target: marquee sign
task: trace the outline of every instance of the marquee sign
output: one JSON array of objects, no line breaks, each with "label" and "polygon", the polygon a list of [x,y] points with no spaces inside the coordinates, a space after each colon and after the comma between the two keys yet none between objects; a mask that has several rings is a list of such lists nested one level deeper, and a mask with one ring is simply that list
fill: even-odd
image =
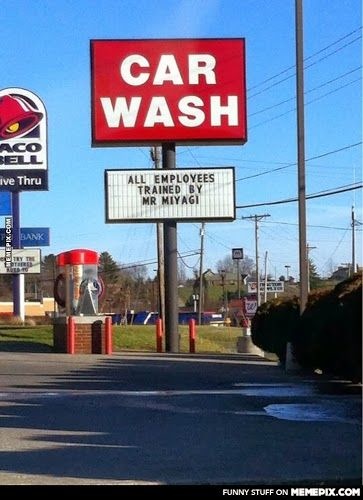
[{"label": "marquee sign", "polygon": [[170,219],[182,221],[230,221],[235,220],[235,195],[234,168],[223,168],[140,170],[105,170],[106,223],[152,222]]},{"label": "marquee sign", "polygon": [[6,249],[2,248],[0,251],[0,274],[40,274],[41,258],[41,254],[39,249],[12,249],[11,254],[11,261],[8,257],[6,253]]},{"label": "marquee sign", "polygon": [[161,39],[155,40],[91,40],[92,145],[97,146],[136,145],[160,144],[166,142],[178,144],[243,144],[247,139],[245,67],[245,39]]},{"label": "marquee sign", "polygon": [[27,90],[19,88],[7,88],[0,91],[0,190],[13,191],[48,190],[47,163],[47,128],[45,107],[39,97]]}]

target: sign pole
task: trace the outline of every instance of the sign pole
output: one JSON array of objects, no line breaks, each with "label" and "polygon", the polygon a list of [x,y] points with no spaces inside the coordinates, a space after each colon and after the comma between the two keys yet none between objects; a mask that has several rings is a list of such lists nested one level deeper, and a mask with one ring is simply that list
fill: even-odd
[{"label": "sign pole", "polygon": [[[19,316],[23,322],[25,318],[24,309],[24,274],[13,274],[13,316]],[[20,193],[17,191],[11,193],[12,199],[13,228],[13,249],[21,249],[20,230]]]},{"label": "sign pole", "polygon": [[[177,263],[177,224],[175,219],[164,221],[164,260],[165,270],[164,274],[165,306],[165,352],[179,353],[178,316],[178,297],[177,276],[178,272]],[[176,169],[176,147],[174,142],[166,142],[162,144],[162,169]]]}]

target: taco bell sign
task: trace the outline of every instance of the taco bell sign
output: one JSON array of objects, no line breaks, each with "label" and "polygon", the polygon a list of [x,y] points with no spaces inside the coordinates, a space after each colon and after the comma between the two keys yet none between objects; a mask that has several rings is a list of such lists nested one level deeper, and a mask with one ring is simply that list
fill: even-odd
[{"label": "taco bell sign", "polygon": [[0,190],[9,191],[48,190],[47,154],[47,117],[44,105],[38,96],[27,90],[20,88],[7,88],[0,91]]},{"label": "taco bell sign", "polygon": [[243,144],[247,139],[245,67],[245,40],[234,39],[180,39],[138,40],[91,40],[92,142],[93,146],[138,145],[160,144],[169,141],[178,144]]}]

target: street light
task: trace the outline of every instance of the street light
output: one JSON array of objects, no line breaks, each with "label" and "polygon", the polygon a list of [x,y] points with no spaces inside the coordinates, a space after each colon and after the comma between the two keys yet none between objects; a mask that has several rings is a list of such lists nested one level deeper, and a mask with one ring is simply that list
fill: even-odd
[{"label": "street light", "polygon": [[286,280],[289,281],[289,270],[291,266],[289,265],[285,265],[286,271]]}]

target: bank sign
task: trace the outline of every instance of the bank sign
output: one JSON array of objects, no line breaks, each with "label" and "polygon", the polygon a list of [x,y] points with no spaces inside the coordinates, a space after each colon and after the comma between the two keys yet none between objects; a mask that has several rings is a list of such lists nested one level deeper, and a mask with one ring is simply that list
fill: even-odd
[{"label": "bank sign", "polygon": [[[20,228],[20,247],[31,247],[50,246],[50,232],[49,228]],[[6,227],[4,228],[0,228],[0,246],[6,246]]]},{"label": "bank sign", "polygon": [[181,144],[243,144],[247,139],[245,67],[245,39],[166,39],[160,40],[91,40],[92,145],[97,146],[128,145],[156,145],[166,142]]},{"label": "bank sign", "polygon": [[7,88],[0,91],[0,190],[13,191],[48,190],[47,163],[47,119],[45,107],[39,97],[27,90],[19,88]]},{"label": "bank sign", "polygon": [[235,193],[234,168],[218,168],[139,170],[105,170],[105,179],[106,223],[155,222],[169,219],[188,222],[193,221],[231,221],[235,219]]}]

